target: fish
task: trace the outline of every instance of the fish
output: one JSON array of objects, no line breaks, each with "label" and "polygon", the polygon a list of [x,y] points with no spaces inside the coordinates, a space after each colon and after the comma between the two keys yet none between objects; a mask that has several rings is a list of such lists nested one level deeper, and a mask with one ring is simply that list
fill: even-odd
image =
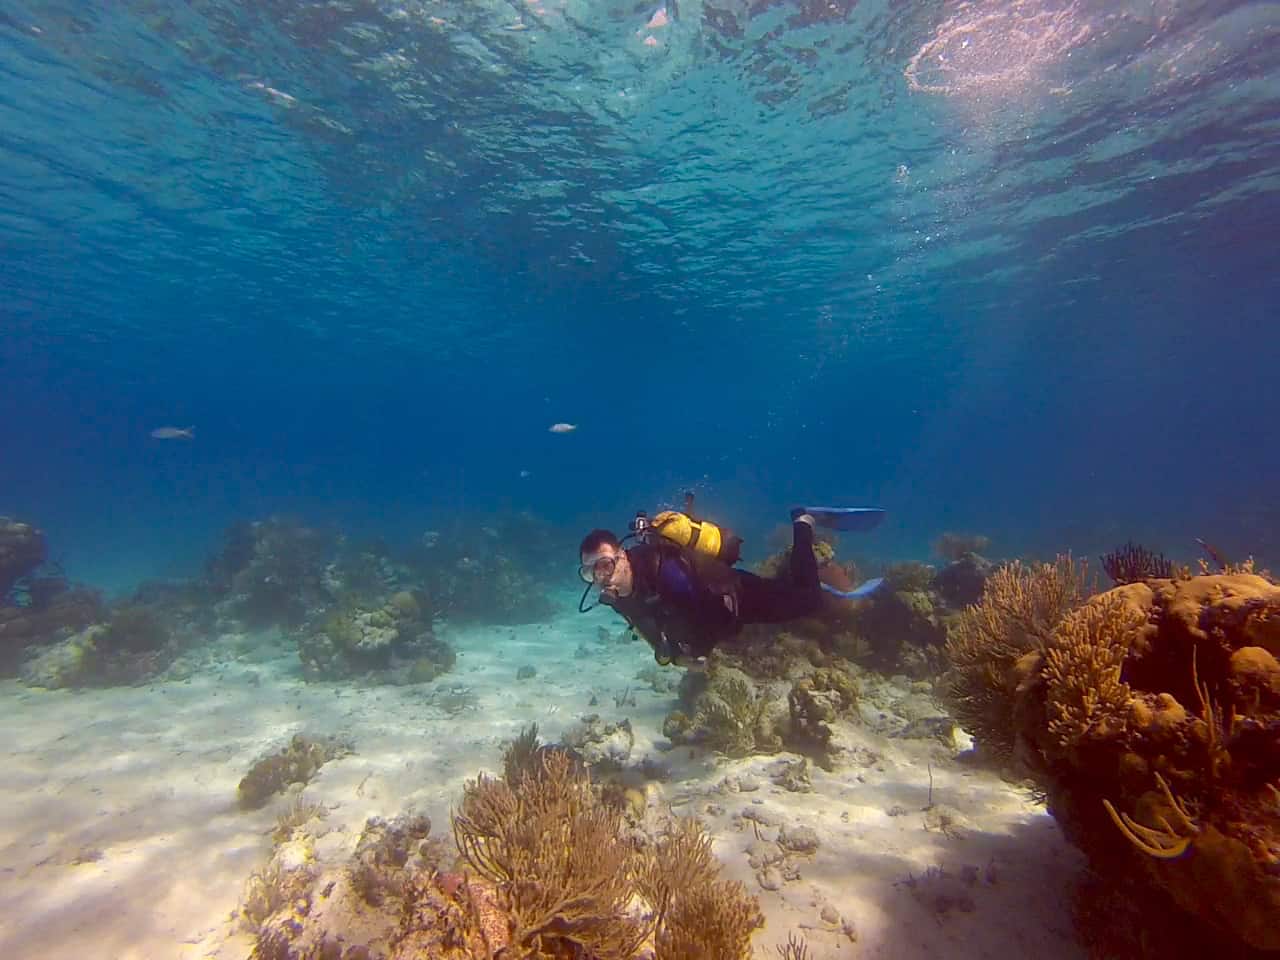
[{"label": "fish", "polygon": [[527,469],[522,469],[519,473],[520,478],[527,478],[531,476],[531,472]]},{"label": "fish", "polygon": [[577,429],[577,425],[564,422],[557,422],[549,427],[549,432],[562,434],[572,432]]},{"label": "fish", "polygon": [[194,440],[194,426],[182,428],[167,426],[155,429],[150,432],[150,436],[155,439],[166,440],[183,439],[190,440]]}]

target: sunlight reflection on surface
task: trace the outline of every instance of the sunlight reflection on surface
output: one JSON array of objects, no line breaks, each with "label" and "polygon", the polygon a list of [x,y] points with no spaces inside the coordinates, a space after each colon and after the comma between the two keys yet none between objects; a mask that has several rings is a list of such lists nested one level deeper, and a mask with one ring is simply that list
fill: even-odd
[{"label": "sunlight reflection on surface", "polygon": [[1089,39],[1094,29],[1073,3],[1047,5],[1039,0],[1014,0],[1008,3],[960,5],[955,14],[938,26],[932,38],[913,56],[903,72],[912,90],[951,95],[975,94],[1005,96],[1018,95],[1039,79],[1044,72]]}]

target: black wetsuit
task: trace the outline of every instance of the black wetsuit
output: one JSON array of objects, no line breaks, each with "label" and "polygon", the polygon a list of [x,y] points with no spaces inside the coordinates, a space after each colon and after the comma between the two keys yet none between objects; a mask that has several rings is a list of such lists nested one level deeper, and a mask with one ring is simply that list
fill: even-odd
[{"label": "black wetsuit", "polygon": [[822,598],[817,562],[813,552],[814,533],[809,523],[795,522],[789,572],[776,578],[766,578],[702,557],[661,540],[639,544],[626,550],[633,573],[633,591],[628,597],[602,597],[602,601],[620,613],[652,647],[659,662],[706,656],[715,645],[735,637],[743,624],[782,622],[810,615],[818,611]]}]

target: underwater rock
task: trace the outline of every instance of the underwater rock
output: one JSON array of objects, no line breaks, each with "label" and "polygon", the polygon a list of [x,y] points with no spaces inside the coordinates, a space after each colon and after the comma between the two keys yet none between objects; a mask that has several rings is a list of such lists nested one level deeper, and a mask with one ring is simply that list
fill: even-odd
[{"label": "underwater rock", "polygon": [[16,583],[39,567],[47,559],[47,545],[43,532],[31,525],[0,515],[0,604],[2,604]]},{"label": "underwater rock", "polygon": [[308,784],[326,762],[352,754],[354,748],[348,743],[333,738],[317,739],[297,733],[286,747],[255,762],[238,786],[238,801],[242,810],[253,810],[262,807],[274,796],[292,784]]}]

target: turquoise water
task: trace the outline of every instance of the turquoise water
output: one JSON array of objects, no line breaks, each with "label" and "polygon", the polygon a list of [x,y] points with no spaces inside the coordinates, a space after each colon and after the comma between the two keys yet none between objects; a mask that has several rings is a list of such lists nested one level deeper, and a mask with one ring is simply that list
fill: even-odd
[{"label": "turquoise water", "polygon": [[[40,518],[77,574],[106,583],[195,564],[230,519],[282,509],[392,533],[435,515],[511,502],[565,522],[619,517],[699,483],[742,528],[765,530],[796,499],[880,502],[892,511],[882,549],[904,556],[920,553],[940,527],[980,529],[1005,552],[1098,551],[1133,536],[1185,557],[1201,535],[1234,555],[1275,556],[1273,407],[1278,51],[1274,20],[1265,4],[1005,4],[1002,17],[943,5],[681,4],[666,27],[643,29],[655,11],[623,3],[13,4],[0,9],[0,186],[5,510]],[[153,443],[152,427],[195,424],[197,443]],[[572,436],[545,432],[559,420],[581,425]]]}]

